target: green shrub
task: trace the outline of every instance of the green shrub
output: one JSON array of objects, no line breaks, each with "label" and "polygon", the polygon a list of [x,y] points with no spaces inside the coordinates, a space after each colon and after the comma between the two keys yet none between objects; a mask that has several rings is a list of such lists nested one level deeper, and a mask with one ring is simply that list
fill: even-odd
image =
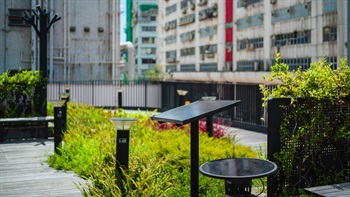
[{"label": "green shrub", "polygon": [[350,93],[350,69],[345,59],[341,59],[339,69],[333,70],[330,64],[326,64],[326,60],[311,63],[310,67],[305,71],[298,70],[294,71],[289,71],[288,65],[280,62],[280,55],[277,53],[275,65],[271,67],[272,71],[270,77],[266,78],[267,85],[274,81],[279,83],[276,87],[272,89],[263,84],[259,85],[264,96],[264,106],[266,106],[269,98],[291,98],[291,106],[282,106],[288,113],[285,112],[279,131],[280,141],[281,146],[280,151],[273,155],[279,168],[278,173],[278,178],[280,182],[279,189],[283,196],[298,196],[303,193],[302,188],[346,181],[350,173],[349,168],[349,164],[347,160],[350,154],[350,143],[349,139],[350,133],[349,99]]},{"label": "green shrub", "polygon": [[[60,147],[61,155],[53,155],[49,157],[48,163],[58,169],[73,170],[81,176],[89,180],[89,184],[79,186],[84,196],[124,196],[147,196],[188,196],[190,192],[190,146],[189,125],[179,128],[163,129],[155,122],[150,119],[150,113],[127,113],[121,109],[115,112],[107,111],[79,104],[68,104],[68,129],[63,138],[64,143]],[[258,153],[249,147],[232,143],[232,139],[222,138],[210,138],[205,134],[200,132],[200,164],[210,160],[228,157],[258,157]],[[115,156],[116,148],[115,140],[116,136],[115,128],[110,121],[110,117],[135,117],[139,119],[130,130],[130,146],[129,169],[120,175],[116,172],[115,167],[116,160]],[[216,196],[224,193],[224,186],[222,181],[200,175],[200,196]]]},{"label": "green shrub", "polygon": [[39,86],[41,82],[41,78],[38,71],[33,72],[24,70],[19,70],[17,74],[11,75],[9,71],[4,73],[0,77],[0,118],[30,116],[35,116],[37,113],[34,106],[37,104],[37,99],[35,94],[35,88]]}]

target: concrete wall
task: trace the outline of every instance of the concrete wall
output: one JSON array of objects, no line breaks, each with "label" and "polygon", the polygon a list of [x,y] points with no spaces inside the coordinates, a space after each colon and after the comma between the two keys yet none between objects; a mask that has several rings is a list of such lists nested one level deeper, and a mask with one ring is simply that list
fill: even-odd
[{"label": "concrete wall", "polygon": [[31,26],[8,26],[9,20],[8,22],[9,9],[31,9],[31,5],[30,1],[14,0],[4,0],[0,2],[0,31],[0,74],[8,70],[16,70],[20,67],[23,69],[31,69],[31,60],[32,56],[31,47]]}]

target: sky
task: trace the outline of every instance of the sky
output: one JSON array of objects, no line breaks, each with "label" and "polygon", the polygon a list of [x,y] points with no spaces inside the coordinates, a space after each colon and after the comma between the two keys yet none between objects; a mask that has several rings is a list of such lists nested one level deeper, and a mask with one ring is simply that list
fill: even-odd
[{"label": "sky", "polygon": [[126,22],[126,11],[125,13],[126,7],[126,0],[120,0],[120,42],[126,42],[126,36],[125,32]]}]

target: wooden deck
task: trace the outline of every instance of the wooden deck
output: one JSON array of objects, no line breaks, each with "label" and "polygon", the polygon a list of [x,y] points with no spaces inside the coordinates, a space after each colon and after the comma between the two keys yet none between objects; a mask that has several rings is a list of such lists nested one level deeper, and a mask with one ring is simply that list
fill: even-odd
[{"label": "wooden deck", "polygon": [[0,142],[0,196],[13,197],[52,196],[60,196],[64,197],[83,196],[75,184],[84,183],[84,180],[80,178],[72,172],[58,171],[49,167],[45,161],[48,155],[53,154],[54,150],[54,143],[52,139],[40,139],[36,140],[31,140],[7,142]]}]

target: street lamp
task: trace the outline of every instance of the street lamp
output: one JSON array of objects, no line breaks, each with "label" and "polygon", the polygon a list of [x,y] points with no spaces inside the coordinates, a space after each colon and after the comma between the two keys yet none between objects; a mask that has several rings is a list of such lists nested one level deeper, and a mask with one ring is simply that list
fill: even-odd
[{"label": "street lamp", "polygon": [[184,105],[185,101],[185,96],[188,92],[189,91],[185,90],[178,89],[177,92],[179,95],[179,105],[177,106],[181,106]]},{"label": "street lamp", "polygon": [[[213,115],[208,116],[206,117],[206,121],[207,133],[209,137],[212,137],[213,135]],[[206,100],[208,101],[212,100],[216,100],[216,96],[204,96],[203,95],[202,100]]]}]

